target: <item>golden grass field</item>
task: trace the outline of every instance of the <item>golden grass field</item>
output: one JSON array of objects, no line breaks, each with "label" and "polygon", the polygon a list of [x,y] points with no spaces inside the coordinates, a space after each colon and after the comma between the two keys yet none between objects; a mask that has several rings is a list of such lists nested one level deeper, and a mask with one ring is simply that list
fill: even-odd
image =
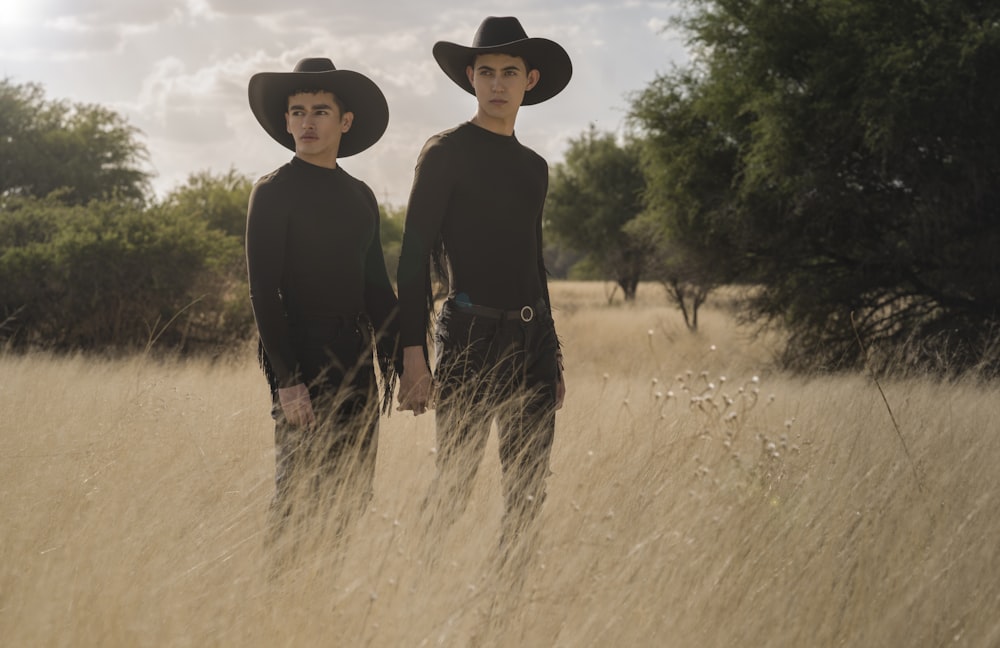
[{"label": "golden grass field", "polygon": [[[281,577],[271,577],[262,540],[273,477],[273,447],[266,388],[250,349],[235,362],[159,362],[139,357],[117,360],[0,355],[0,642],[4,646],[473,646],[883,647],[1000,646],[1000,390],[994,383],[873,380],[864,374],[795,377],[773,369],[771,341],[749,338],[725,311],[710,303],[702,311],[700,332],[689,334],[656,285],[643,285],[636,306],[607,305],[602,284],[554,283],[552,287],[558,329],[566,351],[568,398],[559,416],[548,495],[529,567],[514,576],[492,562],[502,508],[495,441],[491,441],[470,507],[456,526],[441,536],[428,534],[415,511],[433,475],[433,418],[397,413],[382,421],[374,503],[341,547],[320,536]],[[427,563],[429,546],[445,558]]]}]

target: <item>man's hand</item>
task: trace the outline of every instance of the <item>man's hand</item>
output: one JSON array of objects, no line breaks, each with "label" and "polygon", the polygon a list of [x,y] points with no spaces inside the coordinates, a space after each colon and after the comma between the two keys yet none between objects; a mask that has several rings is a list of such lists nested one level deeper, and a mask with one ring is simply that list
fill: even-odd
[{"label": "man's hand", "polygon": [[311,424],[315,421],[315,417],[308,390],[305,384],[300,383],[291,387],[278,389],[278,395],[282,410],[286,420],[293,425],[300,426]]},{"label": "man's hand", "polygon": [[413,411],[415,415],[423,414],[430,405],[433,383],[432,377],[421,346],[412,346],[403,348],[403,372],[399,379],[398,402],[397,411]]}]

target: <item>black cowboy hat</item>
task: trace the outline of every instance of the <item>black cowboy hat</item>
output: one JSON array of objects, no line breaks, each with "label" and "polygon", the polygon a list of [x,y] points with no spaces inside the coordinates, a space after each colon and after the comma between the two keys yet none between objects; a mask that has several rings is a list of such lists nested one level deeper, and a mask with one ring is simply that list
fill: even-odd
[{"label": "black cowboy hat", "polygon": [[553,97],[564,89],[572,76],[572,65],[568,53],[558,44],[545,38],[529,38],[517,19],[513,17],[486,17],[476,32],[471,48],[441,40],[433,46],[433,55],[444,72],[458,85],[471,94],[475,94],[466,74],[466,69],[479,54],[499,53],[520,56],[528,62],[529,67],[540,71],[539,83],[525,94],[522,105],[538,104]]},{"label": "black cowboy hat", "polygon": [[355,117],[350,130],[343,134],[339,146],[338,157],[347,157],[364,151],[380,139],[388,125],[388,106],[384,95],[374,82],[360,73],[347,70],[337,70],[331,60],[326,58],[307,58],[299,61],[291,73],[266,72],[253,75],[249,82],[248,91],[250,107],[258,121],[272,138],[290,150],[295,150],[295,138],[286,131],[287,98],[298,91],[315,89],[328,91],[334,94]]}]

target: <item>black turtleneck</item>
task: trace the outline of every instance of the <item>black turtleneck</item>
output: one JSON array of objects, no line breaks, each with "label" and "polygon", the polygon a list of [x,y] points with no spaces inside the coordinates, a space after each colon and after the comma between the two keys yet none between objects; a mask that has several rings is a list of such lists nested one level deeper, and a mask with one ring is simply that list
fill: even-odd
[{"label": "black turtleneck", "polygon": [[418,159],[408,205],[397,280],[399,294],[401,347],[423,345],[428,321],[427,284],[429,257],[439,235],[448,258],[451,296],[460,296],[469,303],[503,309],[517,309],[543,298],[548,304],[548,292],[542,253],[542,212],[548,185],[548,167],[544,159],[518,142],[515,136],[504,136],[467,122],[429,138]]},{"label": "black turtleneck", "polygon": [[377,331],[390,330],[396,299],[385,266],[381,245],[377,200],[369,187],[340,168],[332,169],[315,166],[295,156],[291,161],[258,181],[253,188],[248,207],[246,246],[251,302],[263,346],[280,387],[289,386],[303,379],[295,373],[300,360],[296,358],[289,331],[290,325],[320,321],[339,316],[367,313]]}]

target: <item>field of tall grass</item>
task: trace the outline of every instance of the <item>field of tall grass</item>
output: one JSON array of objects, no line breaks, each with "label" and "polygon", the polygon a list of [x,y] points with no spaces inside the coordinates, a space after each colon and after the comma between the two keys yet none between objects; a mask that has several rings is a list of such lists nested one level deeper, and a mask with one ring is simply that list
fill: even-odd
[{"label": "field of tall grass", "polygon": [[699,646],[1000,646],[1000,388],[997,384],[879,379],[864,374],[794,377],[772,367],[774,340],[750,337],[718,303],[703,308],[700,332],[691,335],[655,285],[641,286],[639,304],[608,306],[601,284],[554,283],[557,327],[565,347],[568,397],[559,415],[547,502],[522,562],[500,566],[494,558],[502,509],[495,439],[491,439],[469,508],[447,533],[428,532],[417,510],[434,474],[433,418],[395,412],[381,423],[374,501],[341,543],[316,531],[292,563],[275,576],[263,539],[273,483],[273,433],[265,385],[250,348],[237,362],[162,362],[140,357],[114,361],[40,355],[0,357],[0,644],[7,646]]}]

